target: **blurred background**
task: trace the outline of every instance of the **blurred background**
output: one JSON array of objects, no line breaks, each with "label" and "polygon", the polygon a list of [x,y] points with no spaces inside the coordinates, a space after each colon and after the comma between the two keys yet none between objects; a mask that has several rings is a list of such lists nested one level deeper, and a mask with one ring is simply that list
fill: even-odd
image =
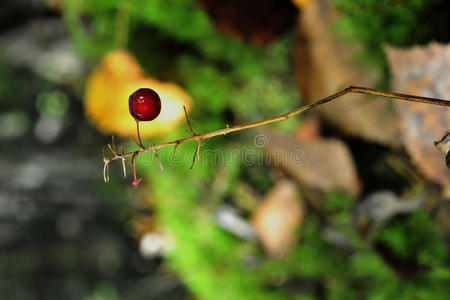
[{"label": "blurred background", "polygon": [[180,144],[172,160],[172,146],[158,151],[165,171],[161,171],[153,154],[140,154],[137,159],[137,176],[144,178],[136,190],[133,185],[131,161],[126,161],[128,176],[124,179],[120,160],[110,164],[110,183],[103,182],[103,155],[111,156],[107,146],[114,134],[116,148],[134,152],[135,123],[128,111],[128,96],[139,87],[149,87],[161,94],[163,110],[159,119],[141,125],[145,144],[156,144],[188,136],[182,105],[187,106],[194,131],[200,133],[276,116],[339,91],[349,84],[450,100],[450,3],[445,0],[293,0],[225,1],[203,0],[8,0],[1,3],[0,18],[0,299],[94,299],[447,299],[450,292],[450,173],[445,163],[448,139],[435,146],[450,127],[450,111],[446,108],[352,94],[300,116],[279,123],[205,140],[193,169],[189,171],[196,143]]}]

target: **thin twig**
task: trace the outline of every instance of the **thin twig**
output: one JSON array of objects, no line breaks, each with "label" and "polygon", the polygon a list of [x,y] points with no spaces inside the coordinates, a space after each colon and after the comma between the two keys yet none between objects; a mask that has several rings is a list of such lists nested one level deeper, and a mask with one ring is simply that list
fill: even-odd
[{"label": "thin twig", "polygon": [[[136,120],[137,128],[137,135],[139,144],[137,145],[142,149],[146,148],[143,146],[140,134],[139,122],[140,121]],[[135,142],[137,143],[136,140]]]},{"label": "thin twig", "polygon": [[127,175],[126,171],[125,158],[122,158],[122,161],[123,173],[125,179]]},{"label": "thin twig", "polygon": [[173,168],[175,164],[174,165],[175,160],[175,156],[176,150],[179,144],[180,143],[175,143],[174,150],[173,148],[172,161],[172,168]]},{"label": "thin twig", "polygon": [[195,163],[197,157],[197,160],[199,160],[199,153],[201,142],[201,141],[200,139],[197,143],[197,145],[194,155],[192,163],[190,169],[192,169]]},{"label": "thin twig", "polygon": [[157,150],[153,150],[153,151],[155,155],[161,170],[162,171],[164,170],[163,166],[157,153]]},{"label": "thin twig", "polygon": [[184,111],[188,126],[189,126],[190,132],[192,136],[197,136],[197,135],[193,130],[191,125],[190,122],[187,112],[186,108],[183,104],[183,107]]},{"label": "thin twig", "polygon": [[[190,169],[192,169],[195,163],[196,159],[199,160],[199,151],[202,139],[197,140],[197,144],[193,159]],[[193,130],[192,126],[191,126],[187,111],[185,106],[183,104],[183,107],[184,111],[188,126],[189,126],[190,132],[186,131],[191,134],[192,137],[197,136],[198,136]],[[174,147],[176,148],[176,147],[178,144]]]},{"label": "thin twig", "polygon": [[109,182],[109,166],[110,160],[106,159],[104,159],[104,164],[103,175],[105,183],[108,182]]},{"label": "thin twig", "polygon": [[[192,136],[173,141],[147,147],[141,149],[137,151],[127,153],[116,156],[109,159],[110,161],[130,157],[143,152],[152,151],[174,145],[175,147],[182,143],[193,141],[198,142],[196,152],[198,152],[200,141],[213,137],[226,134],[237,131],[261,126],[280,121],[283,121],[334,100],[350,93],[359,93],[380,96],[388,98],[408,101],[421,103],[425,103],[449,107],[450,105],[450,101],[435,98],[431,98],[378,90],[362,87],[350,86],[334,94],[324,98],[314,103],[306,105],[285,114],[259,121],[245,124],[231,126],[227,125],[226,128],[209,132],[202,134],[195,134],[191,126],[188,118],[186,119],[191,130]],[[185,108],[185,113],[187,118],[187,113]],[[196,154],[193,159],[196,160]]]},{"label": "thin twig", "polygon": [[139,148],[140,146],[135,137],[131,137],[131,139]]},{"label": "thin twig", "polygon": [[113,155],[116,156],[119,154],[117,153],[114,139],[114,135],[111,136],[112,141],[111,144],[108,144],[108,147]]},{"label": "thin twig", "polygon": [[138,185],[142,179],[142,178],[137,179],[136,170],[136,158],[139,153],[141,153],[138,151],[136,151],[132,153],[132,164],[133,168],[134,180],[132,184],[136,189]]}]

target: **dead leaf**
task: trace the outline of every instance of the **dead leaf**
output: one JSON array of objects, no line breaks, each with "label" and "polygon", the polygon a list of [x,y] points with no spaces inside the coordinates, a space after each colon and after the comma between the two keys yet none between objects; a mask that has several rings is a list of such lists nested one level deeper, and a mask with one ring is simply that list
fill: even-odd
[{"label": "dead leaf", "polygon": [[321,139],[300,141],[294,138],[283,136],[273,131],[264,131],[267,140],[267,144],[264,148],[265,156],[271,166],[281,168],[294,178],[301,184],[305,186],[327,192],[335,190],[342,190],[354,195],[358,194],[360,190],[356,168],[350,152],[344,143],[336,139]]},{"label": "dead leaf", "polygon": [[448,154],[450,151],[450,130],[447,130],[440,140],[435,142],[435,146],[444,154]]},{"label": "dead leaf", "polygon": [[[332,3],[326,0],[318,0],[316,1],[308,1],[303,5],[297,28],[296,63],[296,74],[303,99],[309,103],[313,102],[337,92],[350,85],[356,85],[368,87],[373,87],[381,75],[372,68],[364,68],[357,63],[354,55],[355,45],[348,45],[337,37],[334,31],[333,23],[338,15]],[[397,123],[394,114],[388,110],[389,104],[386,100],[361,94],[356,95],[351,94],[325,105],[317,110],[321,114],[334,125],[347,134],[361,137],[384,144],[398,146],[397,133]]]},{"label": "dead leaf", "polygon": [[[415,163],[427,177],[443,185],[450,185],[450,171],[446,166],[442,153],[435,148],[434,143],[441,138],[443,133],[450,129],[450,108],[418,103],[396,102],[395,107],[399,114],[400,122],[401,141]],[[387,48],[392,76],[392,86],[395,91],[411,94],[450,100],[450,45],[441,45],[433,43],[427,46],[421,47],[417,46],[409,49],[401,49]]]},{"label": "dead leaf", "polygon": [[219,30],[228,35],[235,36],[257,45],[263,45],[271,42],[286,31],[294,24],[297,10],[290,0],[249,0],[245,1],[237,0],[220,1],[208,0],[196,0],[206,12]]},{"label": "dead leaf", "polygon": [[298,240],[300,236],[298,231],[303,221],[305,214],[305,207],[296,186],[294,182],[285,179],[279,181],[269,192],[263,201],[259,206],[253,215],[252,222],[261,239],[263,245],[269,255],[275,258],[282,258],[286,256]]},{"label": "dead leaf", "polygon": [[164,83],[146,76],[136,60],[130,53],[121,50],[117,50],[107,54],[91,75],[87,83],[85,98],[85,110],[86,114],[91,120],[101,131],[116,134],[122,136],[134,136],[136,133],[136,123],[133,118],[129,113],[128,102],[129,97],[133,92],[139,88],[146,87],[154,89],[160,96],[162,103],[162,107],[160,115],[153,122],[140,122],[141,130],[141,136],[145,137],[155,135],[161,135],[172,131],[178,123],[184,119],[183,104],[189,109],[191,105],[192,101],[189,95],[182,89],[178,86],[172,83]]}]

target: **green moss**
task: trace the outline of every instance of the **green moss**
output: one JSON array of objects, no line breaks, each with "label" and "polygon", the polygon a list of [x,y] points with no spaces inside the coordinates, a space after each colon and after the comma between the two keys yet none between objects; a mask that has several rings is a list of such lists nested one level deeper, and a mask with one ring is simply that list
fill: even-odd
[{"label": "green moss", "polygon": [[447,258],[447,254],[439,232],[436,225],[427,212],[420,210],[415,212],[404,222],[396,222],[385,228],[380,232],[379,237],[380,241],[386,243],[394,252],[402,257],[412,259],[416,259],[419,264],[426,266],[441,266]]},{"label": "green moss", "polygon": [[444,29],[450,27],[450,3],[445,0],[401,0],[397,1],[387,0],[362,0],[358,1],[348,0],[334,0],[342,15],[336,25],[338,30],[348,42],[362,44],[362,49],[357,56],[360,60],[370,64],[371,67],[384,69],[386,79],[383,85],[387,85],[389,72],[383,47],[387,45],[398,47],[409,47],[416,44],[423,44],[435,41],[446,43],[450,40],[449,31]]},{"label": "green moss", "polygon": [[[176,248],[166,256],[168,262],[180,275],[191,290],[201,299],[283,299],[281,291],[265,289],[255,271],[245,265],[245,257],[248,253],[245,244],[221,229],[215,224],[207,207],[198,206],[198,202],[208,199],[210,195],[206,190],[200,191],[194,186],[188,183],[183,184],[187,174],[171,173],[164,176],[152,176],[153,185],[158,187],[155,191],[158,215],[165,229],[169,231],[175,239]],[[179,182],[179,188],[173,189],[173,182]]]},{"label": "green moss", "polygon": [[[408,218],[394,222],[382,230],[377,241],[386,244],[395,254],[409,259],[425,267],[419,278],[404,280],[385,262],[383,254],[370,243],[362,238],[352,223],[352,211],[356,200],[342,193],[332,193],[323,198],[323,209],[310,209],[299,231],[300,241],[284,260],[266,259],[257,244],[239,239],[218,227],[213,218],[214,211],[235,188],[238,181],[244,179],[258,191],[265,192],[272,186],[269,170],[258,166],[244,166],[241,155],[235,155],[236,150],[251,146],[252,134],[243,133],[228,137],[219,137],[203,142],[200,153],[200,160],[192,171],[188,170],[192,159],[194,142],[178,146],[177,167],[171,168],[171,149],[160,150],[160,157],[167,169],[161,174],[153,157],[140,155],[138,159],[139,173],[145,173],[145,181],[149,183],[161,227],[168,231],[174,239],[175,248],[164,257],[167,263],[199,299],[368,299],[410,299],[414,296],[420,299],[438,299],[446,294],[450,277],[448,258],[440,235],[432,218],[422,211],[413,214]],[[200,132],[222,128],[228,122],[252,121],[286,112],[299,105],[299,97],[294,84],[292,56],[294,37],[288,34],[266,47],[256,47],[220,34],[193,0],[162,0],[144,1],[132,0],[130,4],[130,17],[129,48],[148,72],[156,78],[177,82],[191,94],[195,102],[191,115],[193,127]],[[390,7],[390,1],[362,1],[338,0],[345,16],[338,24],[352,41],[362,41],[366,49],[360,54],[370,60],[385,64],[382,48],[383,43],[403,46],[414,41],[414,32],[425,36],[416,19],[423,13],[422,0],[396,2],[402,4]],[[107,0],[91,1],[67,0],[64,14],[78,49],[94,61],[113,48],[116,15],[117,1]],[[295,294],[285,285],[291,280],[313,283],[313,288]],[[332,229],[347,245],[339,247],[326,236],[326,229]],[[183,136],[185,127],[181,126],[162,139],[166,141]],[[279,125],[285,130],[291,130],[297,126],[297,120],[290,120]],[[226,195],[217,192],[217,184],[225,187]],[[220,161],[212,162],[212,155],[218,153]],[[258,261],[254,266],[246,261]]]}]

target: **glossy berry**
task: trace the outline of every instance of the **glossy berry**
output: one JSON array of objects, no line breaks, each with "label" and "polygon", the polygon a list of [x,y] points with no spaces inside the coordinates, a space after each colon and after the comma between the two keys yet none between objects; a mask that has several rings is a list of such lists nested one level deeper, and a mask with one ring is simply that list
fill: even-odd
[{"label": "glossy berry", "polygon": [[161,101],[159,96],[154,90],[147,88],[140,88],[133,93],[129,98],[129,109],[130,113],[136,121],[150,121],[156,118],[160,114],[161,110]]}]

